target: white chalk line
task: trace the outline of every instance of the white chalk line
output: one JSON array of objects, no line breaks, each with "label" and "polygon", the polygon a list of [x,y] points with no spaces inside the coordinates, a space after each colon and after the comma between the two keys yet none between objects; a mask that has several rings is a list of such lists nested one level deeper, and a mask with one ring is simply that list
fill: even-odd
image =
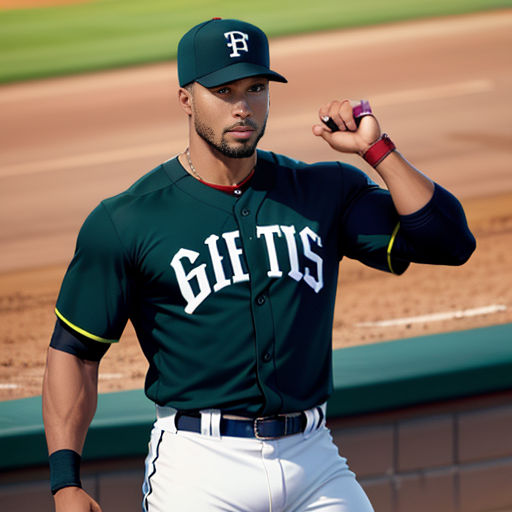
[{"label": "white chalk line", "polygon": [[[94,152],[66,157],[11,165],[0,166],[0,177],[18,176],[35,173],[41,173],[94,165],[100,165],[153,156],[161,154],[174,154],[177,139],[173,137],[172,148],[170,142],[163,142],[98,152]],[[421,102],[488,92],[494,89],[494,84],[491,80],[483,79],[466,81],[424,88],[410,89],[377,95],[371,97],[371,103],[374,107],[389,106],[407,103]],[[273,128],[296,126],[310,122],[316,122],[315,113],[308,112],[282,117],[273,124]],[[181,133],[182,142],[187,143],[182,133]]]},{"label": "white chalk line", "polygon": [[0,390],[16,389],[22,386],[12,383],[0,383]]},{"label": "white chalk line", "polygon": [[[100,373],[99,375],[99,379],[102,380],[110,380],[119,379],[124,377],[124,374],[120,373]],[[23,387],[19,384],[13,383],[0,383],[0,390],[6,390],[17,389]]]},{"label": "white chalk line", "polygon": [[[412,317],[401,318],[372,322],[363,322],[355,324],[358,327],[383,327],[405,325],[417,323],[430,322],[455,319],[467,318],[476,316],[501,312],[507,310],[507,305],[496,304],[483,307],[470,309],[447,312],[442,312]],[[110,380],[123,378],[125,374],[119,373],[100,373],[99,380]],[[19,389],[21,385],[13,383],[0,383],[0,390]]]},{"label": "white chalk line", "polygon": [[416,323],[433,322],[447,320],[466,318],[477,316],[502,312],[507,310],[507,306],[502,304],[496,304],[488,306],[470,309],[429,314],[410,317],[392,319],[372,322],[363,322],[355,324],[358,327],[386,327],[412,324]]},{"label": "white chalk line", "polygon": [[120,373],[101,373],[100,371],[99,378],[101,380],[108,380],[119,379],[124,377],[124,374]]}]

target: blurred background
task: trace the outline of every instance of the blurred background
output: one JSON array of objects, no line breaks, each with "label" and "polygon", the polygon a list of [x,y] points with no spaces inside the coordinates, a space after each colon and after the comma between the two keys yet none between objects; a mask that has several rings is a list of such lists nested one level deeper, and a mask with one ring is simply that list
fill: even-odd
[{"label": "blurred background", "polygon": [[[396,348],[380,361],[400,389],[399,365],[389,354],[401,355],[408,350],[401,339],[443,333],[447,337],[418,338],[440,351],[414,360],[419,378],[422,362],[454,364],[452,382],[457,396],[474,392],[473,374],[460,384],[459,361],[478,363],[491,355],[490,374],[475,373],[481,393],[497,375],[511,375],[492,366],[512,359],[510,326],[512,321],[512,126],[510,119],[512,100],[512,0],[339,0],[260,2],[189,0],[0,0],[0,400],[11,401],[16,422],[25,410],[36,414],[37,454],[44,452],[38,408],[47,347],[55,319],[53,309],[63,275],[73,254],[75,238],[84,218],[102,199],[122,191],[143,174],[186,148],[188,126],[176,103],[176,45],[183,32],[210,17],[234,17],[257,24],[271,37],[271,66],[289,79],[289,85],[272,84],[270,120],[260,147],[309,161],[341,159],[358,166],[379,182],[377,175],[358,157],[338,155],[310,133],[320,105],[336,98],[368,99],[382,125],[408,160],[460,197],[479,246],[469,263],[459,268],[413,266],[399,279],[350,261],[342,262],[332,347],[373,350],[360,361],[372,360],[381,342]],[[432,409],[345,420],[335,432],[379,511],[511,511],[512,501],[506,482],[512,481],[511,395],[486,401],[437,405]],[[103,360],[100,375],[100,392],[142,389],[146,366],[131,326]],[[119,505],[119,495],[140,480],[140,452],[124,480],[124,462],[90,469],[90,485],[115,505],[105,510],[130,510]],[[18,495],[11,510],[32,510],[33,496],[47,495],[44,468],[27,488],[19,485],[22,473],[11,472],[0,489],[0,498]],[[6,436],[12,424],[8,413],[0,427],[0,441],[15,446]],[[467,329],[494,328],[495,337],[474,338]],[[449,396],[447,380],[431,391]],[[5,456],[4,467],[26,464]],[[371,388],[377,398],[380,384],[376,379]],[[27,499],[27,508],[19,506],[22,493]],[[41,510],[51,509],[47,498]],[[29,432],[24,423],[18,432]]]},{"label": "blurred background", "polygon": [[176,47],[181,34],[197,23],[212,17],[239,18],[261,26],[270,37],[390,22],[417,18],[466,13],[510,6],[510,1],[478,0],[391,0],[385,3],[378,0],[322,0],[314,3],[303,0],[261,1],[256,4],[231,0],[147,0],[143,2],[135,0],[0,0],[1,19],[0,44],[0,82],[40,78],[71,73],[117,68],[123,66],[170,60],[176,55]]},{"label": "blurred background", "polygon": [[[215,16],[241,18],[261,26],[270,36],[272,66],[289,78],[289,85],[273,84],[269,125],[260,146],[307,161],[341,158],[310,133],[320,105],[336,97],[368,98],[380,120],[408,159],[462,199],[479,242],[477,252],[468,265],[454,269],[415,266],[399,280],[349,261],[343,262],[333,341],[335,348],[512,321],[510,246],[512,176],[509,165],[512,133],[508,112],[511,105],[511,1],[473,0],[387,1],[372,0],[272,1],[248,2],[192,0],[121,0],[0,0],[0,241],[0,347],[0,399],[39,394],[46,347],[54,320],[53,309],[61,278],[72,255],[76,234],[87,213],[102,199],[126,189],[138,177],[186,147],[187,127],[176,101],[176,42],[194,24]],[[141,386],[145,367],[132,330],[128,327],[121,344],[110,351],[103,368],[101,390]],[[357,157],[350,155],[343,159],[362,168],[378,181],[378,176]],[[116,370],[119,359],[128,365],[123,371]]]}]

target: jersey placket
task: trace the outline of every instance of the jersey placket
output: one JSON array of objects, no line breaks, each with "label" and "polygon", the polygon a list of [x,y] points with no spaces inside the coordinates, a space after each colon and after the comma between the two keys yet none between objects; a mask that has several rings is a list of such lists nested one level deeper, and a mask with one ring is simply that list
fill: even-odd
[{"label": "jersey placket", "polygon": [[250,189],[238,200],[234,208],[234,214],[240,230],[240,237],[250,275],[251,309],[255,334],[256,371],[258,384],[265,398],[262,415],[272,414],[279,410],[282,405],[282,399],[277,389],[275,369],[275,337],[272,306],[268,291],[270,281],[267,272],[267,256],[262,241],[257,238],[256,231],[257,212],[265,197],[267,191]]}]

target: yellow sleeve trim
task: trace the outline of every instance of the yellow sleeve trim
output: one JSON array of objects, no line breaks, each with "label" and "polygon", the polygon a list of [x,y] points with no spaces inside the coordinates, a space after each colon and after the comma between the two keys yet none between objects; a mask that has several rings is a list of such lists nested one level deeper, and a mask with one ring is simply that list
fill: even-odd
[{"label": "yellow sleeve trim", "polygon": [[100,337],[88,332],[81,328],[77,326],[68,320],[59,312],[57,308],[55,308],[55,312],[58,318],[74,330],[79,333],[91,339],[99,342],[108,343],[115,343],[120,340],[113,340],[107,339]]},{"label": "yellow sleeve trim", "polygon": [[387,261],[389,269],[391,273],[395,274],[395,273],[392,266],[391,259],[391,253],[393,245],[400,227],[400,222],[398,222],[393,231],[389,242],[387,248]]}]

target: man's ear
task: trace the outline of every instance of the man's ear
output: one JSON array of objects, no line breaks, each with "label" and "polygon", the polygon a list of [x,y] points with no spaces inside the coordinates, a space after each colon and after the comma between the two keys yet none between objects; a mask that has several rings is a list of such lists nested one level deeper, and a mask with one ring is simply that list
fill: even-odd
[{"label": "man's ear", "polygon": [[192,95],[191,88],[180,87],[178,90],[178,100],[181,107],[188,116],[192,115],[192,102],[193,100]]}]

